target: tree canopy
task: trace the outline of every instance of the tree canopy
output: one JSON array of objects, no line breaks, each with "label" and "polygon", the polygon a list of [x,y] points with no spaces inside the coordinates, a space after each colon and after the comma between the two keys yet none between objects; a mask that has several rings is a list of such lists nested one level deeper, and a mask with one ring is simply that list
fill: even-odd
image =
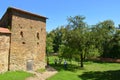
[{"label": "tree canopy", "polygon": [[73,17],[71,16],[67,18],[68,24],[64,26],[59,27],[54,30],[53,30],[47,34],[47,52],[50,52],[59,53],[59,56],[63,58],[65,58],[71,60],[73,59],[79,61],[77,62],[81,62],[81,67],[83,67],[83,63],[85,59],[92,58],[103,57],[120,58],[120,30],[115,28],[114,23],[112,20],[106,20],[102,22],[100,22],[94,25],[89,25],[84,21],[86,17],[78,15]]}]

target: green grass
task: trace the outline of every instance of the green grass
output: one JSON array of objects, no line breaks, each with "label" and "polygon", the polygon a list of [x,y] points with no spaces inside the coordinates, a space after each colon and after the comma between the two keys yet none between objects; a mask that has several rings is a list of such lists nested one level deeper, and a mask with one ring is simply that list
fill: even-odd
[{"label": "green grass", "polygon": [[38,69],[37,72],[42,73],[46,71],[46,69],[42,68],[43,69]]},{"label": "green grass", "polygon": [[0,74],[0,80],[24,80],[28,77],[33,76],[33,74],[22,71],[10,71],[6,72],[2,74]]},{"label": "green grass", "polygon": [[77,63],[73,62],[73,63],[71,66],[69,63],[68,68],[67,70],[64,69],[63,64],[59,65],[54,65],[53,63],[54,57],[51,57],[50,60],[50,65],[54,67],[54,68],[58,70],[58,73],[57,74],[53,76],[46,80],[119,80],[120,78],[120,63],[110,63],[100,62],[90,61],[84,62],[84,68],[79,68]]}]

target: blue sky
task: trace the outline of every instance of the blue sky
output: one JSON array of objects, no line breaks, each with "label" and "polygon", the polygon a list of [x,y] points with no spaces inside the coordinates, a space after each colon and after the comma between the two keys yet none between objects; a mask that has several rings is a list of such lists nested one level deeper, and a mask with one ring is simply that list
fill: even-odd
[{"label": "blue sky", "polygon": [[6,10],[9,6],[14,7],[27,11],[44,16],[48,17],[46,28],[47,31],[51,31],[51,30],[56,28],[57,27],[62,25],[66,25],[67,23],[67,17],[72,16],[78,15],[82,15],[86,17],[85,22],[89,24],[90,25],[92,25],[105,20],[110,19],[114,21],[115,22],[115,26],[119,26],[117,25],[120,24],[120,0],[1,0],[0,3],[0,18],[2,17]]}]

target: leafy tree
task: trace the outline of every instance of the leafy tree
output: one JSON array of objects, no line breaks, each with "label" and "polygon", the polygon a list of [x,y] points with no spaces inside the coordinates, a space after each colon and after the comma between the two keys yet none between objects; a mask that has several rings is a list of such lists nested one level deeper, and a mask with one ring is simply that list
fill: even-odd
[{"label": "leafy tree", "polygon": [[116,58],[120,58],[120,30],[117,30],[114,36],[113,37],[112,41],[113,45],[110,51],[111,52],[111,56],[108,57]]},{"label": "leafy tree", "polygon": [[109,42],[105,44],[108,45],[105,47],[109,49],[110,50],[106,51],[107,52],[102,55],[103,57],[112,58],[120,58],[120,53],[119,55],[120,51],[120,30],[116,30],[115,34],[113,36]]},{"label": "leafy tree", "polygon": [[57,53],[59,49],[59,45],[61,44],[61,33],[59,29],[60,28],[56,28],[54,31],[55,36],[54,39],[53,44],[54,42],[53,49],[54,47],[54,52]]},{"label": "leafy tree", "polygon": [[[53,30],[47,34],[47,42],[48,46],[47,44],[48,48],[47,46],[48,49],[53,49],[52,52],[57,53],[59,50],[60,45],[64,42],[64,38],[63,38],[65,35],[65,29],[62,25],[60,28],[57,28]],[[50,48],[49,46],[50,44]]]},{"label": "leafy tree", "polygon": [[70,60],[74,59],[78,61],[78,59],[81,63],[80,62],[81,67],[83,67],[83,63],[84,59],[89,58],[95,58],[100,56],[103,57],[120,58],[120,30],[116,30],[114,26],[114,22],[111,20],[106,20],[97,24],[92,26],[88,26],[84,21],[85,17],[83,16],[75,16],[73,17],[69,17],[68,20],[68,25],[59,27],[47,34],[47,47],[46,49],[48,53],[52,53],[53,52],[58,53],[59,51],[59,56],[63,58],[69,59]]},{"label": "leafy tree", "polygon": [[94,27],[92,27],[93,39],[93,41],[96,46],[96,47],[99,51],[99,52],[101,55],[104,54],[109,50],[108,45],[109,41],[111,40],[114,33],[115,32],[114,23],[112,20],[106,20],[102,22],[97,23],[99,24],[94,25]]},{"label": "leafy tree", "polygon": [[81,67],[83,67],[83,63],[84,55],[87,49],[85,48],[89,45],[88,44],[89,39],[87,38],[89,38],[87,34],[89,33],[88,29],[89,30],[86,24],[83,20],[86,18],[82,16],[76,16],[74,17],[69,17],[68,20],[69,23],[67,27],[65,28],[67,28],[67,32],[66,36],[67,46],[68,46],[74,50],[78,51],[79,56],[80,54],[81,63]]},{"label": "leafy tree", "polygon": [[53,38],[49,35],[51,34],[47,33],[46,44],[46,49],[47,55],[48,55],[53,52]]}]

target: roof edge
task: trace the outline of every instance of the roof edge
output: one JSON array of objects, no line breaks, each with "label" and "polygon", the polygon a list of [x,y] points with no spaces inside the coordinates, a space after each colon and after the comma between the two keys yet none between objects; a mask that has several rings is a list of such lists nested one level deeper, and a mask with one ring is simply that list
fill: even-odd
[{"label": "roof edge", "polygon": [[16,11],[27,14],[41,18],[48,19],[47,17],[39,15],[26,11],[13,7],[8,7],[7,11],[12,10]]},{"label": "roof edge", "polygon": [[0,27],[0,33],[11,33],[9,29],[7,28]]}]

